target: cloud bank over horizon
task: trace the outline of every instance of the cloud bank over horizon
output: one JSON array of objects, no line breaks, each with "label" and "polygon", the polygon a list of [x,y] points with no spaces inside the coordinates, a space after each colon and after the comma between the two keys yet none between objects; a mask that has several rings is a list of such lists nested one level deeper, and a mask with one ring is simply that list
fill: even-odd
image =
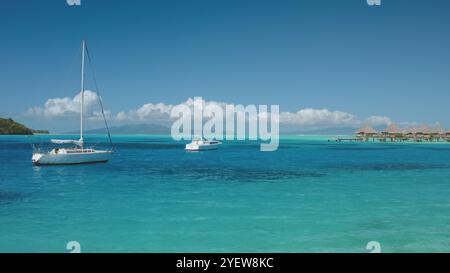
[{"label": "cloud bank over horizon", "polygon": [[[80,115],[81,109],[80,105],[81,103],[81,93],[79,93],[72,98],[68,97],[60,98],[52,98],[47,100],[43,107],[36,106],[28,109],[24,114],[24,116],[33,117],[45,118],[49,119],[56,118],[72,117]],[[84,93],[84,114],[86,118],[93,120],[101,119],[102,115],[99,107],[98,106],[99,99],[98,94],[94,92],[87,89]],[[109,119],[111,115],[111,111],[105,111],[105,114]]]},{"label": "cloud bank over horizon", "polygon": [[[280,106],[281,110],[279,114],[280,126],[287,128],[292,131],[299,130],[303,131],[339,128],[354,128],[366,125],[377,127],[390,125],[394,122],[389,117],[376,115],[364,118],[358,117],[357,115],[343,111],[331,110],[325,108],[321,109],[307,108],[300,109],[295,112],[282,111],[282,106]],[[120,111],[115,114],[107,110],[105,112],[109,123],[113,126],[118,125],[143,123],[164,125],[170,127],[173,121],[170,116],[172,109],[177,106],[183,105],[192,109],[194,102],[194,98],[188,98],[187,100],[178,104],[166,104],[162,102],[156,103],[150,102],[144,104],[138,108]],[[75,97],[54,98],[48,99],[43,106],[33,106],[23,113],[24,117],[32,118],[35,120],[58,120],[68,118],[76,118],[80,113],[80,105],[81,97],[79,93]],[[85,91],[85,115],[88,120],[95,124],[97,122],[100,126],[101,117],[101,113],[98,107],[98,97],[96,93],[91,91]],[[203,100],[204,106],[217,106],[225,110],[225,105],[237,105],[239,104]]]}]

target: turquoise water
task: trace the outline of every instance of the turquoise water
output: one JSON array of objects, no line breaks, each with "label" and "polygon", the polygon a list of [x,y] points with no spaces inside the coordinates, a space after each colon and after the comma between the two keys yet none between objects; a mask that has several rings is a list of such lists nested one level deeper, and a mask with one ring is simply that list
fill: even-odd
[{"label": "turquoise water", "polygon": [[[217,151],[194,153],[184,152],[183,145],[163,136],[113,136],[117,151],[108,164],[69,166],[37,167],[31,166],[31,148],[27,137],[3,136],[0,140],[0,252],[66,252],[66,242],[79,241],[83,252],[368,252],[365,248],[369,241],[379,241],[383,252],[450,252],[450,144],[328,143],[326,137],[283,137],[278,152],[260,153],[258,143],[228,142]],[[95,136],[87,139],[96,142]]]}]

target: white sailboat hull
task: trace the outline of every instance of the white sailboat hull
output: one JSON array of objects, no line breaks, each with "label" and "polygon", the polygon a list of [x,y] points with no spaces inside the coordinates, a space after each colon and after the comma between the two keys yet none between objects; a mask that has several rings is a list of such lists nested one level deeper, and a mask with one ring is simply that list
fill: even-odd
[{"label": "white sailboat hull", "polygon": [[34,153],[32,159],[33,165],[64,165],[81,164],[100,163],[104,163],[109,161],[112,155],[112,151],[89,150],[91,151],[67,152],[64,151],[57,153],[53,151],[48,153]]}]

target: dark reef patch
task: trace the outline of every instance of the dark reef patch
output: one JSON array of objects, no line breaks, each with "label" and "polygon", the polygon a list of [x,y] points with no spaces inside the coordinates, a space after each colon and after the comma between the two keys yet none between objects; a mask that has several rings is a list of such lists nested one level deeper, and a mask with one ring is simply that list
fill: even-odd
[{"label": "dark reef patch", "polygon": [[10,192],[0,191],[0,205],[8,204],[11,203],[16,202],[23,198],[24,196],[23,194],[14,192]]},{"label": "dark reef patch", "polygon": [[268,181],[285,180],[309,177],[322,177],[327,175],[321,172],[306,170],[287,170],[265,169],[249,169],[238,167],[201,166],[191,166],[187,168],[158,168],[148,169],[146,174],[161,176],[178,176],[184,178],[199,180],[209,180],[213,181],[217,180],[232,181]]},{"label": "dark reef patch", "polygon": [[418,163],[364,163],[362,164],[337,164],[332,167],[333,168],[346,171],[396,171],[417,170],[441,169],[449,168],[445,165],[430,164]]}]

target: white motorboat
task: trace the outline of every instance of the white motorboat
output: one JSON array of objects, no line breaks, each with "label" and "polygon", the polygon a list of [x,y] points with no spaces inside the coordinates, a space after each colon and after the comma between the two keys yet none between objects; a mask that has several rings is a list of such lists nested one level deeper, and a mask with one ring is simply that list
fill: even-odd
[{"label": "white motorboat", "polygon": [[[79,140],[66,140],[52,139],[51,142],[58,145],[71,144],[76,146],[72,148],[55,148],[48,152],[44,152],[37,150],[33,152],[32,159],[33,164],[38,165],[58,165],[81,164],[96,163],[107,162],[111,157],[114,151],[110,150],[98,150],[91,148],[86,148],[84,144],[83,133],[84,90],[84,77],[85,55],[85,50],[87,50],[85,40],[82,43],[81,77],[81,103],[80,120],[81,118],[80,127],[80,136]],[[108,129],[108,136],[112,147],[111,138],[104,113],[102,103],[99,95],[100,104],[102,109],[102,114],[105,121],[106,128]],[[89,58],[89,51],[88,56]]]},{"label": "white motorboat", "polygon": [[197,140],[193,140],[191,143],[187,144],[185,150],[192,151],[199,151],[210,150],[214,150],[218,149],[218,146],[222,144],[221,142],[213,140],[212,141],[203,139],[199,139]]}]

